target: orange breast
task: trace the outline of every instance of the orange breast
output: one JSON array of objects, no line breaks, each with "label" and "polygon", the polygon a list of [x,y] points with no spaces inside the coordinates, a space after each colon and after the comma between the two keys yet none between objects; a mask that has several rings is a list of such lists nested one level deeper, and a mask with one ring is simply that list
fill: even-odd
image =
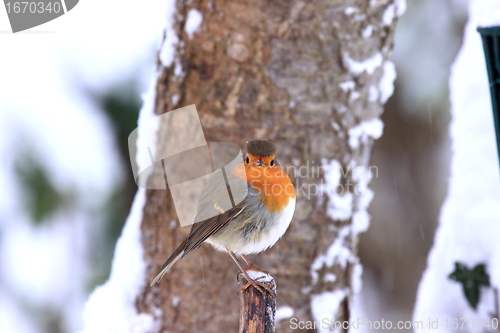
[{"label": "orange breast", "polygon": [[281,212],[289,203],[291,198],[295,198],[296,196],[294,188],[287,174],[280,167],[256,166],[255,165],[245,166],[242,164],[236,167],[233,172],[234,175],[242,179],[246,179],[247,183],[251,184],[254,189],[258,191],[259,195],[259,198],[270,212]]}]

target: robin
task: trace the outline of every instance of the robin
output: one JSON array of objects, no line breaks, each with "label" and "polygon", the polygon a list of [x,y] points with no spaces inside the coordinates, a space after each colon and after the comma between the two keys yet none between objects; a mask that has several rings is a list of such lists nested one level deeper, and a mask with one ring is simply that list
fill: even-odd
[{"label": "robin", "polygon": [[[209,243],[217,249],[228,253],[241,271],[248,282],[242,290],[252,285],[262,292],[258,285],[264,286],[250,277],[246,270],[257,269],[244,255],[259,253],[274,245],[283,235],[288,228],[295,210],[296,194],[291,180],[281,167],[275,157],[276,149],[273,143],[262,140],[253,140],[246,143],[243,161],[230,170],[233,176],[246,181],[248,189],[247,194],[242,201],[227,211],[223,211],[218,215],[193,224],[189,235],[177,248],[161,267],[161,271],[153,280],[151,285],[157,283],[174,263],[182,259],[204,242]],[[197,216],[204,210],[203,203],[203,197],[218,197],[212,188],[210,179],[203,189],[197,204]],[[247,265],[247,269],[243,268],[236,255],[240,256]]]}]

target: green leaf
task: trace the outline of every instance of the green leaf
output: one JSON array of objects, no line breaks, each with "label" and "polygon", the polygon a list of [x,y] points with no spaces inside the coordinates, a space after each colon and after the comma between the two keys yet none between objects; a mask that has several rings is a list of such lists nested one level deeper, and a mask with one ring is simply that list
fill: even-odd
[{"label": "green leaf", "polygon": [[478,282],[477,283],[481,285],[490,286],[490,283],[489,276],[486,272],[484,264],[480,264],[473,268],[473,279]]},{"label": "green leaf", "polygon": [[485,264],[478,264],[471,270],[463,264],[455,261],[455,270],[447,277],[462,284],[462,288],[465,296],[470,306],[475,310],[480,299],[480,285],[486,286],[490,285],[489,279],[489,275],[487,274]]},{"label": "green leaf", "polygon": [[458,262],[455,262],[455,271],[450,274],[449,277],[451,279],[459,282],[463,282],[467,280],[470,276],[470,272],[468,268],[464,265]]}]

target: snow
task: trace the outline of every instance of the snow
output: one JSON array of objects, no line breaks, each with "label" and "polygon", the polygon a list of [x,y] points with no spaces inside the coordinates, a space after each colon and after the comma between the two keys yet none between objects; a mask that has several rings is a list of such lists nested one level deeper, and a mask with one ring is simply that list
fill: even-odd
[{"label": "snow", "polygon": [[348,295],[347,291],[343,290],[336,290],[332,292],[325,292],[321,294],[312,296],[311,305],[311,311],[314,319],[318,324],[317,326],[318,332],[330,332],[330,331],[326,325],[321,325],[324,319],[328,319],[335,320],[335,315],[341,303]]},{"label": "snow", "polygon": [[171,101],[174,106],[177,105],[178,102],[180,97],[179,96],[178,94],[173,94],[171,98]]},{"label": "snow", "polygon": [[359,9],[355,7],[347,7],[344,12],[347,15],[351,15],[359,11]]},{"label": "snow", "polygon": [[372,33],[373,35],[374,26],[372,25],[368,25],[362,32],[362,34],[363,38],[367,39],[367,38],[371,37]]},{"label": "snow", "polygon": [[394,63],[388,60],[384,62],[383,69],[383,73],[381,78],[379,82],[378,88],[380,93],[380,99],[379,99],[382,104],[385,104],[392,95],[394,91],[394,82],[396,78],[396,69]]},{"label": "snow", "polygon": [[170,0],[167,2],[166,13],[165,38],[159,52],[159,57],[162,63],[166,67],[170,67],[174,60],[175,56],[175,52],[176,46],[179,40],[178,37],[173,28],[174,17],[175,11],[175,0]]},{"label": "snow", "polygon": [[361,291],[362,283],[362,278],[363,268],[362,266],[359,262],[353,265],[353,269],[351,277],[351,282],[353,293],[356,294],[360,292]]},{"label": "snow", "polygon": [[370,86],[369,89],[368,100],[373,103],[374,102],[378,101],[379,97],[379,93],[378,89],[374,86]]},{"label": "snow", "polygon": [[[370,216],[366,210],[360,210],[362,211],[358,211],[353,214],[352,223],[354,232],[359,233],[364,232],[368,230],[370,220]],[[371,190],[369,193],[373,193]]]},{"label": "snow", "polygon": [[326,273],[323,279],[324,282],[335,282],[337,279],[336,275],[332,273]]},{"label": "snow", "polygon": [[359,92],[355,91],[351,91],[351,93],[349,99],[350,103],[351,103],[358,99],[361,95]]},{"label": "snow", "polygon": [[194,33],[198,31],[200,26],[203,19],[201,12],[195,9],[191,9],[188,14],[187,19],[185,25],[185,31],[188,35],[189,39],[191,39]]},{"label": "snow", "polygon": [[406,11],[407,5],[407,0],[395,0],[394,4],[396,7],[396,13],[397,17],[401,17],[404,13]]},{"label": "snow", "polygon": [[351,258],[351,253],[350,249],[344,246],[345,238],[350,236],[350,227],[344,227],[339,230],[338,235],[334,242],[330,245],[325,254],[319,255],[316,257],[311,266],[310,271],[313,285],[317,283],[319,277],[318,270],[325,266],[332,267],[336,263],[340,264],[344,268],[346,267],[348,262]]},{"label": "snow", "polygon": [[387,6],[386,10],[385,10],[383,15],[382,22],[384,26],[390,26],[393,22],[396,16],[396,8],[394,4],[390,4],[392,5]]},{"label": "snow", "polygon": [[273,280],[274,280],[272,276],[268,274],[258,271],[252,270],[248,270],[246,271],[250,278],[257,280],[260,282],[270,282]]},{"label": "snow", "polygon": [[181,64],[179,59],[176,59],[175,62],[174,71],[174,75],[178,77],[180,77],[184,76],[184,72]]},{"label": "snow", "polygon": [[[492,288],[481,288],[481,301],[476,312],[469,306],[463,294],[460,284],[446,278],[454,269],[454,261],[461,261],[470,268],[485,262],[492,286],[500,286],[500,243],[498,239],[500,228],[498,221],[500,214],[500,177],[488,81],[480,35],[475,31],[480,19],[497,11],[500,7],[498,0],[472,0],[469,7],[470,17],[466,28],[464,42],[453,66],[450,81],[450,94],[452,119],[450,127],[453,155],[451,163],[451,173],[447,196],[441,210],[440,219],[433,246],[428,257],[427,267],[420,282],[414,313],[414,320],[428,320],[428,318],[439,318],[441,322],[446,318],[469,317],[487,319],[494,308]],[[440,326],[440,332],[451,332],[451,327],[447,330]]]},{"label": "snow", "polygon": [[95,289],[89,298],[84,311],[84,329],[80,332],[97,333],[115,333],[124,332],[145,333],[153,329],[153,318],[149,315],[137,313],[135,306],[136,297],[145,284],[145,264],[143,260],[143,251],[140,234],[140,226],[142,219],[142,211],[146,200],[145,189],[139,187],[130,213],[121,236],[117,243],[110,278],[105,284]]},{"label": "snow", "polygon": [[280,320],[281,320],[292,317],[294,314],[294,309],[289,306],[282,306],[276,309],[275,320],[277,324]]},{"label": "snow", "polygon": [[348,130],[349,136],[349,144],[352,149],[356,149],[362,143],[367,143],[371,139],[376,139],[380,138],[383,132],[383,123],[379,118],[374,118],[374,119],[363,122],[356,126]]},{"label": "snow", "polygon": [[359,75],[364,72],[366,72],[371,75],[375,70],[381,66],[383,62],[383,58],[381,53],[377,51],[373,56],[362,61],[357,61],[352,59],[347,53],[343,53],[343,59],[348,69],[351,73],[355,75]]},{"label": "snow", "polygon": [[342,174],[342,165],[337,161],[332,159],[329,163],[326,159],[322,159],[322,167],[324,170],[324,176],[326,184],[321,187],[322,193],[328,194],[329,200],[327,210],[328,216],[335,220],[344,220],[350,218],[352,214],[352,208],[353,194],[339,186]]},{"label": "snow", "polygon": [[[141,224],[146,196],[144,188],[138,188],[131,210],[124,227],[122,234],[117,243],[109,280],[103,285],[95,289],[89,298],[85,308],[84,317],[84,332],[93,333],[123,332],[146,333],[152,329],[154,322],[152,316],[145,314],[138,314],[135,307],[135,299],[145,285],[145,263],[143,259],[143,250],[141,240]],[[152,151],[156,151],[157,126],[158,122],[150,121],[156,116],[154,112],[155,98],[155,78],[150,85],[149,92],[143,96],[144,102],[138,120],[138,129],[136,162],[139,170],[144,170],[150,163],[149,154],[144,147],[149,147]],[[152,123],[156,128],[150,126]]]},{"label": "snow", "polygon": [[173,296],[171,300],[173,306],[176,307],[178,306],[181,300],[180,296]]},{"label": "snow", "polygon": [[495,9],[492,13],[488,13],[484,15],[478,19],[478,26],[483,27],[500,26],[500,9]]},{"label": "snow", "polygon": [[[137,80],[141,90],[146,84],[154,70],[155,45],[165,24],[164,0],[145,0],[140,7],[132,0],[111,0],[104,2],[85,2],[61,18],[19,34],[4,33],[10,29],[5,11],[0,10],[0,30],[4,30],[0,58],[0,158],[1,162],[0,175],[0,235],[0,332],[42,332],[48,329],[39,311],[53,315],[52,325],[60,325],[60,330],[73,332],[82,328],[82,312],[89,288],[98,274],[89,268],[98,244],[92,236],[102,237],[106,226],[102,213],[111,192],[120,185],[129,168],[121,163],[110,121],[89,93],[108,94],[112,88]],[[55,189],[67,196],[62,205],[58,208],[39,225],[35,225],[25,207],[26,198],[15,173],[15,162],[25,162],[20,159],[24,151],[39,162]],[[119,15],[114,15],[119,7]]]},{"label": "snow", "polygon": [[138,120],[136,148],[137,150],[135,160],[136,161],[138,170],[142,171],[151,165],[151,159],[148,150],[143,147],[149,147],[154,155],[155,153],[154,147],[156,147],[157,135],[156,136],[159,126],[159,122],[154,111],[156,94],[155,93],[156,78],[151,80],[150,86],[148,92],[142,95],[143,105]]},{"label": "snow", "polygon": [[355,85],[354,81],[350,80],[345,82],[339,83],[339,87],[345,92],[352,90],[354,90]]},{"label": "snow", "polygon": [[30,322],[21,309],[20,309],[18,304],[9,297],[9,295],[2,292],[0,295],[0,321],[2,328],[2,332],[10,333],[19,332],[31,333],[38,332],[38,331]]},{"label": "snow", "polygon": [[382,20],[383,25],[387,26],[391,25],[396,17],[398,18],[402,16],[406,10],[407,3],[406,0],[397,0],[392,4],[388,5],[383,15]]}]

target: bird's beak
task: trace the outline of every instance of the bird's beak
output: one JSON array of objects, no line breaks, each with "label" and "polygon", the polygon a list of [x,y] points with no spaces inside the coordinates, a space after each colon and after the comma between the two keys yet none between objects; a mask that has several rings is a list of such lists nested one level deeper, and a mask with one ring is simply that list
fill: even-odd
[{"label": "bird's beak", "polygon": [[261,160],[257,160],[259,161],[253,163],[254,165],[259,166],[264,166],[264,164]]}]

